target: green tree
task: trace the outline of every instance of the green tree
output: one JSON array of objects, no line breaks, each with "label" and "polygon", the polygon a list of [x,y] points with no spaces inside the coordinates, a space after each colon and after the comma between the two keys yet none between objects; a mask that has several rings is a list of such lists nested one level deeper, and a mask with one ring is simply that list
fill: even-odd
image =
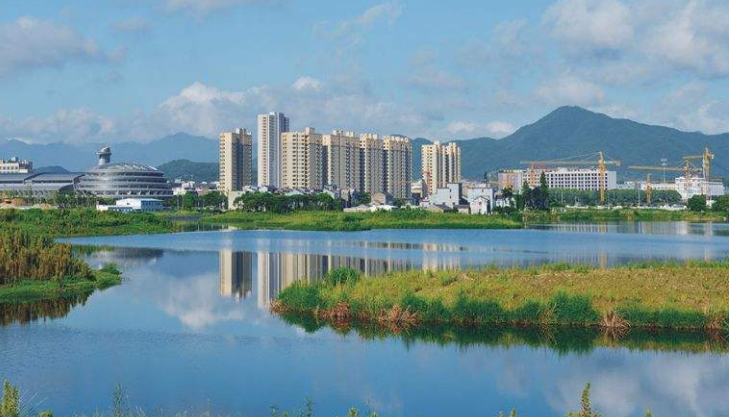
[{"label": "green tree", "polygon": [[729,212],[729,195],[725,195],[727,196],[719,196],[714,198],[714,202],[711,208],[712,210],[713,211],[725,213]]},{"label": "green tree", "polygon": [[707,206],[706,203],[706,199],[704,195],[696,195],[688,199],[687,203],[687,207],[690,211],[697,212],[701,212],[705,211]]}]

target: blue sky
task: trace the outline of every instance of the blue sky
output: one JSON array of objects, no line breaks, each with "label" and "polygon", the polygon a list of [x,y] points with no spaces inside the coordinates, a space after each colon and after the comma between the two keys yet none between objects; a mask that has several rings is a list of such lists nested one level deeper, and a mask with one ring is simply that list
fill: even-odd
[{"label": "blue sky", "polygon": [[32,142],[69,142],[149,140],[180,131],[213,137],[220,131],[240,126],[255,129],[255,114],[274,110],[287,112],[295,129],[313,125],[323,131],[337,128],[443,139],[459,139],[483,136],[500,138],[562,105],[578,105],[615,116],[713,134],[729,130],[729,3],[704,0],[567,0],[507,1],[355,0],[339,1],[305,0],[4,0],[0,13],[0,138],[15,138]]}]

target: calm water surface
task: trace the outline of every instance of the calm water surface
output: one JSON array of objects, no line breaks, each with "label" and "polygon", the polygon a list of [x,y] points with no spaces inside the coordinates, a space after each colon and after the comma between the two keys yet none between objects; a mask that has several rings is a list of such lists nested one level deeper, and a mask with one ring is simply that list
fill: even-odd
[{"label": "calm water surface", "polygon": [[267,416],[270,405],[296,411],[311,397],[319,416],[342,415],[351,406],[376,410],[387,416],[491,416],[514,407],[528,416],[558,416],[578,407],[580,390],[588,380],[593,384],[595,406],[607,416],[642,416],[647,408],[656,416],[729,416],[729,358],[720,351],[634,349],[634,344],[594,343],[604,335],[535,338],[528,334],[498,336],[500,331],[448,341],[418,336],[376,336],[354,331],[343,334],[328,328],[307,331],[268,313],[268,306],[279,291],[298,279],[316,280],[333,267],[350,266],[372,274],[390,270],[414,269],[474,268],[489,264],[511,265],[563,261],[608,265],[646,259],[725,259],[729,254],[726,225],[694,225],[682,223],[638,224],[543,226],[530,230],[502,231],[381,231],[346,233],[221,231],[167,235],[73,239],[78,243],[109,247],[86,257],[93,266],[115,261],[124,271],[126,283],[72,304],[39,306],[33,311],[7,311],[0,313],[0,376],[18,383],[40,409],[52,408],[58,415],[108,409],[115,384],[123,384],[132,404],[150,412],[206,411],[244,416]]}]

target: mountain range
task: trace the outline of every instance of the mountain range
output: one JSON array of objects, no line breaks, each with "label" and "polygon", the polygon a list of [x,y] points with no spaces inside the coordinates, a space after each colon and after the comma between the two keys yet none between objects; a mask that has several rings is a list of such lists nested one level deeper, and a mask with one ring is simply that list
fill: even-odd
[{"label": "mountain range", "polygon": [[[520,167],[521,160],[548,160],[572,157],[604,151],[608,157],[620,160],[623,164],[616,169],[625,177],[635,178],[642,177],[645,173],[627,170],[628,165],[660,165],[662,157],[668,160],[668,165],[680,165],[682,156],[700,154],[707,145],[717,157],[713,162],[713,175],[729,177],[729,163],[724,163],[729,157],[729,133],[709,135],[698,132],[684,132],[672,128],[645,124],[626,119],[618,119],[577,107],[570,106],[559,108],[534,123],[523,127],[503,139],[480,138],[457,141],[462,151],[462,173],[464,178],[479,179],[487,172]],[[156,166],[175,160],[186,160],[200,162],[217,162],[217,144],[213,139],[181,133],[145,143],[131,142],[112,143],[113,161],[131,161]],[[41,145],[29,144],[16,140],[0,140],[0,157],[16,156],[32,160],[35,166],[61,166],[71,171],[83,171],[96,163],[95,151],[104,145],[99,143],[78,145],[59,143]],[[418,138],[413,141],[413,176],[418,179],[421,169],[421,145],[431,143],[428,139]],[[175,163],[176,175],[185,175],[183,167],[194,165]],[[213,166],[208,165],[206,170],[213,171]]]}]

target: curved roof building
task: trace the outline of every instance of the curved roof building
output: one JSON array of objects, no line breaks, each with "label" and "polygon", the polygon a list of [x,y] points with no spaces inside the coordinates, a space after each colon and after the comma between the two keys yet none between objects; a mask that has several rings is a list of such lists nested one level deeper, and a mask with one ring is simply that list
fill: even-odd
[{"label": "curved roof building", "polygon": [[78,186],[78,191],[95,195],[100,197],[117,199],[124,198],[144,197],[165,198],[172,197],[172,186],[162,172],[151,166],[133,163],[111,163],[111,149],[106,147],[98,151],[99,161],[97,166],[89,170],[81,179]]}]

